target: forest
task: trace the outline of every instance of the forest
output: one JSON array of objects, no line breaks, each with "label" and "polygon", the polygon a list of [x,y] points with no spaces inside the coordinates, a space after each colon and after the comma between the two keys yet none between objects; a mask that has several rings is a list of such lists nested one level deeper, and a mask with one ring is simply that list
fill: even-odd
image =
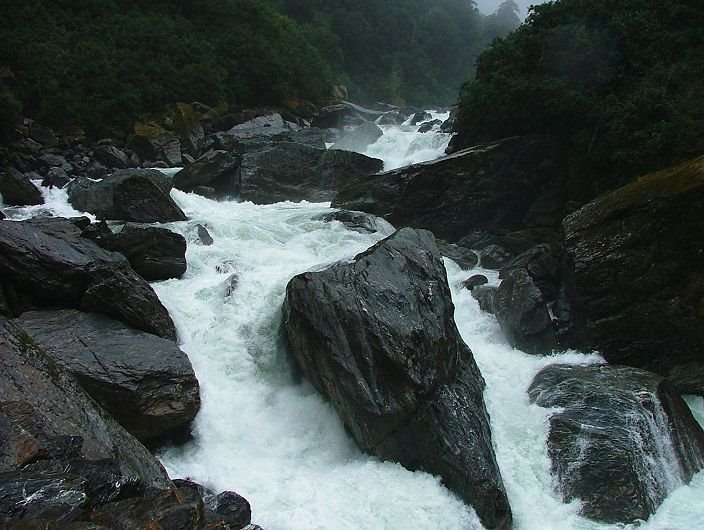
[{"label": "forest", "polygon": [[27,115],[55,128],[82,127],[92,138],[109,133],[111,127],[128,127],[137,117],[153,112],[174,101],[199,101],[212,106],[223,102],[240,107],[277,105],[294,96],[319,104],[334,84],[345,84],[356,101],[383,99],[419,105],[454,103],[460,84],[472,74],[475,57],[495,36],[504,35],[519,23],[510,0],[501,12],[485,18],[469,0],[445,0],[429,3],[418,0],[366,1],[171,0],[0,0],[0,133],[10,133],[18,116]]}]

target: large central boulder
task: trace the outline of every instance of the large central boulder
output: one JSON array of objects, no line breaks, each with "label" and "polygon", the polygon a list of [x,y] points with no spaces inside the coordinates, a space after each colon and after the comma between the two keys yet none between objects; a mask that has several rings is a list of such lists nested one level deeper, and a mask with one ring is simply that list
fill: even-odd
[{"label": "large central boulder", "polygon": [[600,350],[608,362],[645,368],[670,378],[681,392],[704,394],[704,227],[700,209],[704,201],[704,156],[670,169],[647,175],[617,190],[599,197],[564,220],[566,249],[574,263],[574,284],[577,319],[577,348]]},{"label": "large central boulder", "polygon": [[271,203],[288,200],[295,201],[305,200],[318,202],[330,201],[343,186],[354,179],[380,171],[383,167],[383,161],[347,151],[320,149],[293,142],[283,142],[264,150],[247,153],[243,156],[240,172],[240,196],[242,200],[251,201],[255,203]]},{"label": "large central boulder", "polygon": [[639,520],[647,520],[671,491],[689,481],[704,465],[704,433],[687,406],[670,382],[655,374],[636,368],[605,365],[551,365],[540,371],[535,377],[529,389],[530,400],[543,407],[559,409],[550,417],[548,452],[565,501],[580,499],[582,503],[582,514],[598,521],[610,523],[634,523]]},{"label": "large central boulder", "polygon": [[59,218],[36,222],[31,221],[17,222],[0,220],[0,281],[13,313],[18,314],[32,307],[72,308],[102,313],[134,327],[175,341],[176,334],[175,327],[166,309],[148,283],[133,270],[124,256],[118,253],[106,251],[92,241],[81,236],[81,230],[66,219]]},{"label": "large central boulder", "polygon": [[365,451],[385,459],[397,461],[410,469],[422,469],[441,476],[445,484],[475,509],[487,528],[508,528],[511,523],[510,508],[492,447],[488,416],[483,401],[484,382],[470,350],[462,340],[454,322],[454,309],[441,256],[430,232],[403,229],[358,256],[350,263],[337,264],[321,272],[310,272],[294,277],[287,286],[284,308],[285,326],[294,356],[316,388],[330,400],[360,447]]},{"label": "large central boulder", "polygon": [[555,168],[546,162],[553,147],[551,142],[541,137],[522,137],[507,139],[467,149],[435,161],[415,165],[375,175],[366,175],[347,183],[332,202],[333,207],[367,212],[383,218],[395,226],[409,226],[431,230],[437,237],[453,242],[476,230],[516,229],[527,225],[544,226],[556,225],[563,216],[561,201],[550,198],[560,192]]}]

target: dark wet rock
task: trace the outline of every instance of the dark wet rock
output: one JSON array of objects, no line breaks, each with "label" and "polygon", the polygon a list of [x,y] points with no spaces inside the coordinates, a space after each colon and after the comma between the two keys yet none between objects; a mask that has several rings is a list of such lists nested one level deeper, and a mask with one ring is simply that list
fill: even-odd
[{"label": "dark wet rock", "polygon": [[204,507],[202,497],[191,488],[182,488],[156,492],[153,496],[137,497],[123,500],[107,504],[89,514],[86,519],[92,523],[109,528],[133,529],[199,530],[204,528]]},{"label": "dark wet rock", "polygon": [[479,287],[488,283],[488,279],[485,275],[477,274],[470,277],[463,282],[463,286],[467,289],[471,291],[478,287]]},{"label": "dark wet rock", "polygon": [[4,172],[0,172],[0,195],[2,195],[3,202],[9,205],[36,205],[44,203],[44,199],[39,189],[22,173],[11,167],[6,167]]},{"label": "dark wet rock", "polygon": [[29,128],[29,134],[31,139],[46,147],[54,147],[58,146],[58,139],[55,133],[50,128],[41,126],[42,125],[34,124]]},{"label": "dark wet rock", "polygon": [[704,433],[687,406],[670,382],[655,374],[629,367],[601,365],[551,365],[539,371],[529,389],[530,400],[546,408],[560,407],[550,418],[548,451],[564,500],[581,499],[583,516],[607,523],[634,523],[648,518],[674,488],[689,481],[704,465]]},{"label": "dark wet rock", "polygon": [[477,265],[479,259],[475,252],[467,248],[441,240],[437,240],[437,245],[442,255],[452,260],[463,270],[472,269]]},{"label": "dark wet rock", "polygon": [[92,241],[81,236],[81,230],[69,221],[57,218],[39,228],[30,222],[0,221],[0,277],[6,293],[12,292],[13,313],[18,314],[30,307],[48,307],[71,308],[102,313],[139,329],[170,339],[176,339],[175,327],[168,313],[148,283],[133,271],[126,259],[120,254],[104,250]]},{"label": "dark wet rock", "polygon": [[215,188],[207,186],[197,186],[193,189],[193,193],[197,194],[209,199],[213,200],[217,200],[218,194]]},{"label": "dark wet rock", "polygon": [[180,277],[185,273],[187,266],[185,255],[186,249],[186,242],[183,236],[165,228],[153,227],[142,227],[127,223],[120,232],[107,234],[93,238],[102,248],[123,254],[136,272],[148,281],[155,281]]},{"label": "dark wet rock", "polygon": [[206,227],[199,223],[196,228],[197,234],[199,240],[203,245],[208,246],[212,245],[214,241],[212,237]]},{"label": "dark wet rock", "polygon": [[432,119],[432,115],[426,111],[417,111],[412,117],[410,123],[412,125],[417,125],[422,122]]},{"label": "dark wet rock", "polygon": [[377,123],[380,125],[392,125],[397,126],[402,124],[407,118],[405,115],[398,111],[391,111],[386,113],[381,117]]},{"label": "dark wet rock", "polygon": [[3,361],[0,365],[0,422],[3,426],[1,442],[0,471],[10,473],[34,463],[37,471],[42,461],[56,459],[83,459],[93,461],[110,460],[116,462],[120,473],[129,481],[141,481],[147,486],[162,488],[172,487],[165,471],[149,452],[88,397],[71,376],[49,358],[16,323],[0,319],[0,351]]},{"label": "dark wet rock", "polygon": [[175,134],[153,123],[136,123],[134,127],[134,134],[130,141],[130,147],[135,150],[143,160],[162,161],[169,167],[173,167],[180,166],[182,162],[180,140]]},{"label": "dark wet rock", "polygon": [[[174,122],[176,134],[180,137],[182,149],[187,153],[194,156],[198,156],[205,137],[205,133],[197,113],[191,104],[179,102],[174,105],[175,117]],[[185,158],[185,153],[181,158]]]},{"label": "dark wet rock", "polygon": [[471,292],[472,296],[478,303],[481,310],[488,313],[494,314],[495,311],[494,306],[494,300],[498,288],[495,286],[484,285],[473,288]]},{"label": "dark wet rock", "polygon": [[597,349],[611,363],[641,367],[668,377],[681,392],[704,394],[704,227],[699,210],[704,198],[704,156],[672,168],[644,176],[622,188],[601,196],[566,218],[564,222],[566,249],[574,263],[575,308],[577,323],[575,346],[581,349]]},{"label": "dark wet rock", "polygon": [[60,168],[51,168],[47,173],[47,175],[43,178],[42,182],[42,186],[52,188],[52,187],[61,188],[65,187],[71,180],[71,178],[66,171]]},{"label": "dark wet rock", "polygon": [[170,196],[171,179],[157,170],[141,169],[128,169],[118,171],[98,182],[82,177],[75,179],[68,187],[69,202],[78,210],[90,212],[102,219],[116,219],[144,223],[182,221],[187,217]]},{"label": "dark wet rock", "polygon": [[5,214],[1,211],[0,212],[0,220],[1,220],[6,218]]},{"label": "dark wet rock", "polygon": [[75,377],[84,390],[133,435],[142,441],[168,435],[172,431],[185,427],[194,417],[200,406],[199,386],[188,357],[171,341],[129,327],[105,316],[73,310],[26,312],[15,320],[44,352]]},{"label": "dark wet rock", "polygon": [[216,150],[207,152],[192,164],[175,174],[173,178],[173,186],[183,191],[190,192],[202,186],[214,188],[218,196],[235,195],[239,190],[238,178],[241,159],[240,155],[233,151]]},{"label": "dark wet rock", "polygon": [[317,149],[290,142],[278,144],[267,150],[245,154],[242,160],[240,175],[240,199],[260,203],[270,203],[288,200],[329,201],[345,183],[355,178],[379,171],[383,166],[382,161],[356,153],[346,151]]},{"label": "dark wet rock", "polygon": [[435,126],[437,125],[441,125],[442,124],[441,120],[435,119],[422,124],[419,128],[418,131],[420,133],[426,133],[432,131]]},{"label": "dark wet rock", "polygon": [[441,257],[430,232],[403,229],[356,257],[351,263],[337,264],[321,272],[307,273],[294,277],[287,286],[284,307],[284,322],[293,353],[314,386],[330,400],[361,449],[384,459],[394,460],[411,469],[422,469],[441,476],[445,484],[475,509],[484,524],[490,528],[509,528],[511,518],[509,505],[492,449],[490,430],[482,396],[484,382],[470,351],[459,335],[453,317],[454,310]]},{"label": "dark wet rock", "polygon": [[528,273],[540,290],[546,300],[556,300],[562,279],[563,255],[563,249],[557,244],[543,243],[535,246],[517,256],[502,267],[500,274],[501,279],[511,270],[522,268],[526,269]]},{"label": "dark wet rock", "polygon": [[43,153],[39,158],[48,168],[57,167],[69,172],[72,170],[72,166],[66,159],[64,156],[59,155],[51,153]]},{"label": "dark wet rock", "polygon": [[512,253],[501,246],[496,244],[491,244],[481,249],[480,263],[483,268],[491,270],[498,270],[502,268],[512,260],[514,256]]},{"label": "dark wet rock", "polygon": [[312,219],[326,222],[339,221],[349,230],[362,233],[374,233],[378,232],[387,233],[393,231],[393,227],[387,222],[375,216],[361,212],[350,211],[346,210],[339,210],[316,216]]},{"label": "dark wet rock", "polygon": [[322,129],[314,127],[305,127],[300,130],[288,133],[286,137],[288,141],[305,145],[316,148],[323,149],[327,146],[325,145],[328,134]]},{"label": "dark wet rock", "polygon": [[324,107],[319,110],[317,116],[313,118],[310,126],[323,129],[334,128],[342,128],[346,118],[351,114],[351,110],[345,104],[337,104]]},{"label": "dark wet rock", "polygon": [[[475,230],[490,231],[524,229],[538,221],[532,217],[532,207],[545,193],[552,192],[555,186],[553,179],[558,172],[556,167],[546,162],[551,157],[552,143],[540,137],[521,137],[507,139],[471,148],[437,160],[370,176],[363,176],[349,182],[332,201],[333,207],[367,212],[382,217],[397,227],[408,226],[429,229],[438,237],[454,243]],[[556,227],[563,216],[562,204],[555,202],[552,221]],[[548,212],[542,211],[540,222],[543,227]],[[465,243],[468,248],[480,248]]]},{"label": "dark wet rock", "polygon": [[334,149],[358,152],[361,153],[365,151],[367,147],[378,140],[384,133],[374,122],[365,122],[352,130],[344,133],[335,143],[330,149]]},{"label": "dark wet rock", "polygon": [[131,164],[129,157],[120,149],[112,145],[103,145],[95,149],[94,154],[96,159],[109,168],[124,169],[129,168]]},{"label": "dark wet rock", "polygon": [[251,522],[251,510],[249,502],[245,498],[234,492],[230,491],[226,491],[216,495],[204,498],[206,507],[216,515],[213,519],[221,521],[233,530],[239,530],[248,526]]},{"label": "dark wet rock", "polygon": [[508,272],[494,295],[493,304],[494,312],[504,334],[511,345],[528,353],[539,354],[546,354],[552,352],[557,346],[554,326],[544,299],[541,292],[525,269],[517,269]]}]

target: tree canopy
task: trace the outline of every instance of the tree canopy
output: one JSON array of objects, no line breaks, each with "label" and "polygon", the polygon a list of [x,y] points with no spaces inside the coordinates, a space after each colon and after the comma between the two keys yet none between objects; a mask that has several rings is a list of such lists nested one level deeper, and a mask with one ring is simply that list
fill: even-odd
[{"label": "tree canopy", "polygon": [[498,40],[478,58],[476,78],[467,82],[461,92],[457,125],[464,146],[496,138],[533,133],[548,134],[561,140],[564,154],[578,179],[577,192],[586,197],[620,185],[637,175],[704,153],[704,4],[700,0],[560,0],[533,7],[526,23],[505,38]]}]

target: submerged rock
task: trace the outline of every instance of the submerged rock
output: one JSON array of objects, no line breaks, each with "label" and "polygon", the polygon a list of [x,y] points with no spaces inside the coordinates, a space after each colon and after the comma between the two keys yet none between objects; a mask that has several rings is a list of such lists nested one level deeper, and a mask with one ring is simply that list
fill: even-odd
[{"label": "submerged rock", "polygon": [[454,309],[441,257],[430,232],[403,229],[356,257],[351,263],[337,264],[321,272],[307,273],[294,277],[287,286],[284,307],[285,328],[295,357],[316,388],[331,402],[361,449],[384,459],[394,460],[411,469],[422,469],[441,476],[445,484],[475,509],[483,523],[489,528],[509,528],[511,519],[510,509],[492,447],[490,429],[482,395],[484,382],[469,349],[460,337],[453,318]]},{"label": "submerged rock", "polygon": [[102,313],[139,329],[167,338],[175,340],[176,334],[174,325],[167,311],[147,282],[134,272],[123,255],[105,250],[92,241],[81,236],[81,230],[67,219],[56,218],[42,222],[38,227],[29,221],[18,222],[0,221],[0,279],[15,315],[31,307],[73,308]]},{"label": "submerged rock", "polygon": [[186,220],[186,216],[169,195],[172,183],[170,179],[157,170],[143,169],[130,169],[118,171],[98,182],[82,177],[74,180],[67,188],[69,201],[74,208],[92,213],[102,219],[113,219],[145,223],[160,222],[169,222]]},{"label": "submerged rock", "polygon": [[200,407],[199,386],[188,357],[171,341],[128,327],[121,323],[101,315],[70,310],[57,311],[27,312],[15,320],[48,356],[71,373],[91,397],[95,400],[134,436],[143,441],[153,438],[167,436],[173,431],[187,425],[194,417]]},{"label": "submerged rock", "polygon": [[704,227],[699,209],[704,202],[704,156],[672,168],[647,175],[619,189],[601,196],[566,218],[564,224],[566,249],[574,263],[575,306],[577,322],[575,348],[600,350],[608,362],[635,366],[656,372],[671,379],[680,391],[704,395]]},{"label": "submerged rock", "polygon": [[562,409],[550,417],[548,452],[565,501],[580,499],[582,503],[582,514],[597,521],[609,523],[634,523],[639,520],[647,520],[671,491],[690,480],[695,473],[704,467],[704,433],[680,395],[668,381],[657,375],[636,368],[602,365],[551,365],[540,371],[535,377],[529,389],[530,400],[543,407]]},{"label": "submerged rock", "polygon": [[357,177],[374,173],[382,169],[383,165],[382,161],[356,153],[346,151],[318,149],[292,142],[284,142],[274,145],[269,149],[245,154],[242,160],[240,175],[240,199],[259,203],[271,203],[288,200],[293,201],[329,201],[345,183]]}]

